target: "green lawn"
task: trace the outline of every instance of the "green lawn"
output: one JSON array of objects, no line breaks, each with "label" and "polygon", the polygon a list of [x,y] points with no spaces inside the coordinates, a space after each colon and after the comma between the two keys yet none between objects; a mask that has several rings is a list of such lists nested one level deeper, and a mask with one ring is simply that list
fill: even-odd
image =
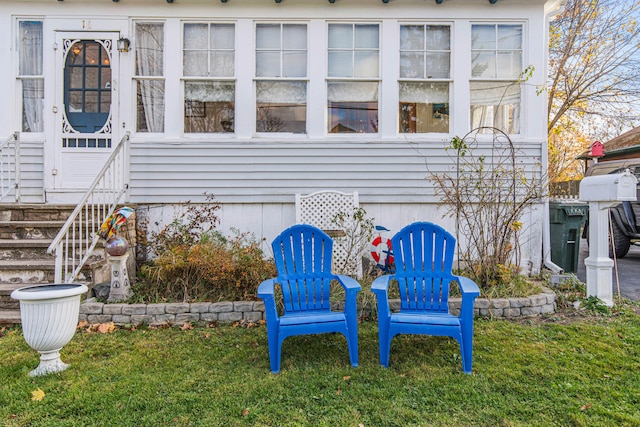
[{"label": "green lawn", "polygon": [[[394,339],[389,370],[379,366],[376,322],[365,322],[360,325],[360,367],[351,368],[343,335],[302,336],[285,340],[281,374],[270,374],[265,326],[248,329],[228,326],[212,328],[119,330],[106,334],[79,331],[62,351],[62,358],[71,367],[62,373],[32,379],[26,374],[38,364],[38,354],[27,346],[18,327],[0,331],[0,425],[11,426],[332,426],[542,426],[559,425],[604,426],[617,425],[640,426],[640,317],[627,307],[616,315],[566,321],[519,321],[476,320],[473,375],[462,374],[457,343],[445,337],[403,336]],[[32,391],[44,391],[42,400],[32,400]]]}]

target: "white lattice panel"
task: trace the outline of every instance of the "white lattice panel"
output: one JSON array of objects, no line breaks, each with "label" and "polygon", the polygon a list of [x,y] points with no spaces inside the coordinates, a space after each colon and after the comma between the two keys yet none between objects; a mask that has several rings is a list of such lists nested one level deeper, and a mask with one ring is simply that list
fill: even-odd
[{"label": "white lattice panel", "polygon": [[[334,239],[333,256],[333,271],[339,271],[338,266],[344,265],[348,257],[348,253],[347,242],[345,238],[335,234],[336,225],[331,222],[334,216],[341,212],[351,214],[355,208],[359,207],[359,199],[358,192],[349,193],[327,190],[304,195],[296,194],[296,222],[308,224],[315,226],[327,232]],[[342,273],[362,278],[362,264],[359,256],[354,258]]]}]

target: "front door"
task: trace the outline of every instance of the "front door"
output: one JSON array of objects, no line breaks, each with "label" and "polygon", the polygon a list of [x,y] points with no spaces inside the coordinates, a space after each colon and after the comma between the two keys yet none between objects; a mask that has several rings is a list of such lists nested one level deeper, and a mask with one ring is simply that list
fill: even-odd
[{"label": "front door", "polygon": [[109,156],[113,148],[119,141],[118,128],[115,124],[118,118],[118,98],[116,89],[119,59],[116,47],[118,33],[73,33],[61,32],[56,35],[57,82],[54,115],[56,123],[55,157],[47,200],[59,202],[76,202],[93,181]]}]

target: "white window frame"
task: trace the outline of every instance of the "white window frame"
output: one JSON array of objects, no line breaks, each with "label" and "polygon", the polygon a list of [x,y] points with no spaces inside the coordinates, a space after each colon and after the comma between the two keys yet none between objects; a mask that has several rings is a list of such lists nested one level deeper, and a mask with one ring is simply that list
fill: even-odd
[{"label": "white window frame", "polygon": [[[520,54],[521,62],[523,68],[520,72],[524,71],[526,54],[526,42],[528,29],[525,21],[473,21],[469,22],[469,81],[468,126],[470,130],[474,128],[473,119],[471,111],[472,106],[471,101],[471,85],[476,82],[481,83],[504,83],[506,87],[516,83],[519,87],[520,96],[518,108],[519,110],[517,119],[518,123],[518,129],[514,132],[508,132],[508,129],[500,129],[508,134],[516,136],[525,134],[523,117],[525,117],[524,109],[525,101],[525,93],[523,84],[520,80],[520,76],[514,78],[502,77],[498,76],[496,71],[496,76],[492,77],[474,77],[472,72],[473,64],[473,56],[475,51],[481,51],[481,49],[473,49],[472,43],[473,31],[473,26],[494,26],[497,34],[499,26],[519,26],[521,29],[521,49],[504,49],[509,51],[519,50]],[[496,39],[496,44],[495,49],[491,49],[496,52],[496,61],[499,50]],[[495,118],[492,125],[495,126]]]},{"label": "white window frame", "polygon": [[[324,72],[325,80],[325,89],[327,96],[325,100],[325,123],[323,124],[325,137],[345,139],[345,137],[354,138],[380,138],[383,133],[381,126],[384,122],[381,116],[383,109],[383,105],[381,101],[383,90],[383,72],[382,61],[384,40],[383,33],[385,22],[384,20],[353,20],[343,21],[325,20],[325,32],[326,48],[325,52],[326,64]],[[377,132],[370,132],[342,133],[338,132],[334,133],[330,132],[329,127],[331,116],[329,109],[328,88],[330,83],[377,83]],[[329,46],[330,28],[333,25],[351,25],[354,29],[358,26],[376,25],[378,28],[378,42],[377,47],[378,59],[377,64],[376,77],[355,77],[355,54],[358,50],[354,43],[351,49],[352,53],[352,76],[348,77],[336,76],[329,76],[329,72],[330,62],[329,58],[331,50],[346,50],[344,49],[331,49]],[[373,50],[369,48],[361,50]],[[355,38],[355,30],[353,33]]]},{"label": "white window frame", "polygon": [[[15,69],[17,97],[19,104],[16,113],[17,118],[21,132],[25,135],[42,135],[45,131],[46,127],[44,105],[45,95],[45,63],[44,65],[45,57],[44,47],[45,39],[45,20],[41,17],[21,17],[16,20],[15,42],[16,50],[16,54]],[[40,52],[42,64],[41,65],[42,69],[40,74],[20,74],[20,60],[22,53],[20,49],[20,42],[19,37],[21,33],[20,27],[22,22],[38,22],[41,24],[42,36],[42,51]],[[25,80],[36,81],[41,81],[43,89],[43,104],[41,107],[40,114],[42,117],[42,130],[33,132],[24,130],[25,125],[23,116],[24,106],[24,98],[23,89]]]},{"label": "white window frame", "polygon": [[[398,38],[397,42],[398,50],[398,101],[395,106],[398,116],[398,120],[396,124],[396,131],[398,135],[403,136],[411,135],[411,137],[418,136],[447,135],[451,133],[453,125],[452,102],[452,93],[454,65],[454,27],[452,22],[432,21],[411,21],[407,22],[398,22]],[[400,105],[399,96],[400,98],[399,87],[401,83],[424,83],[447,83],[448,87],[448,107],[449,115],[447,132],[417,132],[413,133],[407,132],[401,132],[400,125],[400,114],[399,109]],[[447,52],[449,55],[449,75],[447,78],[443,77],[431,77],[427,76],[412,78],[401,76],[401,54],[404,50],[400,49],[402,26],[420,26],[424,28],[430,26],[449,27],[449,50],[430,49],[426,46],[421,50],[414,50],[424,54],[431,52]]]},{"label": "white window frame", "polygon": [[[182,101],[181,116],[181,133],[184,138],[192,139],[215,138],[226,138],[233,137],[237,131],[237,80],[236,76],[237,70],[238,32],[238,27],[236,21],[212,20],[180,20],[180,53],[181,57],[180,66],[180,100]],[[234,42],[233,53],[234,61],[233,74],[229,76],[217,76],[213,75],[203,76],[185,76],[184,69],[184,27],[192,24],[206,24],[209,32],[212,25],[232,25],[234,29]],[[186,132],[184,126],[186,117],[184,108],[186,84],[190,82],[213,82],[234,83],[234,127],[232,132]],[[213,50],[225,50],[223,49],[213,49],[209,46],[207,50],[209,56]]]},{"label": "white window frame", "polygon": [[[134,20],[132,24],[134,37],[137,37],[137,24],[161,24],[163,28],[163,51],[162,74],[158,76],[137,75],[137,72],[134,58],[134,66],[132,74],[133,112],[132,122],[135,135],[144,137],[156,135],[165,135],[169,132],[167,119],[168,115],[167,100],[168,87],[167,70],[167,53],[168,49],[167,40],[167,30],[168,26],[166,20]],[[164,97],[163,130],[160,132],[138,131],[138,106],[137,95],[138,81],[159,81],[163,82],[164,90]],[[134,39],[134,46],[131,53],[136,56],[138,41]]]},{"label": "white window frame", "polygon": [[[254,100],[253,129],[256,136],[263,137],[270,137],[275,136],[289,138],[294,138],[307,137],[309,134],[309,121],[312,117],[310,114],[310,99],[309,95],[310,85],[310,25],[308,21],[294,21],[282,20],[278,21],[264,20],[254,20],[253,25],[253,38],[254,42],[253,55],[254,61],[252,89],[254,94]],[[289,131],[277,132],[258,131],[257,126],[258,116],[257,112],[258,98],[257,87],[260,82],[269,82],[267,81],[280,82],[303,82],[306,88],[305,113],[305,131],[300,133],[288,132]],[[304,76],[294,77],[284,77],[284,65],[283,60],[284,54],[287,50],[283,47],[282,38],[283,30],[285,25],[300,25],[304,26],[306,30],[305,61],[306,71]],[[279,48],[279,63],[280,65],[279,76],[257,76],[257,66],[258,62],[257,57],[259,50],[257,40],[258,27],[261,25],[276,25],[280,26],[281,40]]]}]

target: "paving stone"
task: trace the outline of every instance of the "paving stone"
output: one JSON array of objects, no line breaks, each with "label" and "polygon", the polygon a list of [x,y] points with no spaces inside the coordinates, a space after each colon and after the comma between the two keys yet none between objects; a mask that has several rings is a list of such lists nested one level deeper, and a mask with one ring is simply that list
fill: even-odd
[{"label": "paving stone", "polygon": [[213,303],[210,308],[210,312],[214,313],[231,312],[233,311],[233,303],[231,302],[219,302],[217,303]]},{"label": "paving stone", "polygon": [[508,308],[510,307],[510,303],[509,299],[503,298],[496,298],[491,301],[493,309],[503,309]]},{"label": "paving stone", "polygon": [[143,315],[147,314],[147,306],[144,304],[132,304],[125,306],[122,310],[122,314],[129,315]]},{"label": "paving stone", "polygon": [[112,320],[115,325],[126,325],[131,323],[131,316],[127,315],[113,315],[113,316]]},{"label": "paving stone", "polygon": [[189,323],[198,322],[200,319],[200,314],[198,313],[179,313],[181,314],[176,314],[174,323],[177,324]]},{"label": "paving stone", "polygon": [[244,312],[243,315],[243,319],[247,321],[254,322],[255,322],[259,321],[263,319],[263,313],[261,312]]},{"label": "paving stone", "polygon": [[154,315],[165,314],[166,310],[166,304],[150,304],[148,305],[147,306],[147,314]]},{"label": "paving stone", "polygon": [[168,314],[175,314],[188,313],[189,311],[189,304],[187,303],[168,303],[170,304],[166,304],[165,311]]},{"label": "paving stone", "polygon": [[218,320],[218,313],[201,313],[200,316],[201,321],[210,322],[214,322]]},{"label": "paving stone", "polygon": [[476,298],[474,306],[479,309],[486,309],[490,308],[491,304],[491,303],[488,299],[482,298]]},{"label": "paving stone", "polygon": [[508,309],[504,309],[503,313],[504,317],[511,318],[515,317],[519,317],[521,314],[521,309],[519,308],[506,308]]},{"label": "paving stone", "polygon": [[105,304],[103,308],[103,314],[115,315],[119,315],[122,314],[123,307],[127,307],[126,306],[125,304]]},{"label": "paving stone", "polygon": [[545,304],[547,304],[547,296],[543,294],[538,294],[540,295],[535,295],[530,297],[533,306],[541,306]]},{"label": "paving stone", "polygon": [[541,308],[540,306],[537,306],[533,307],[525,307],[521,309],[522,316],[527,317],[533,317],[539,315],[541,312]]},{"label": "paving stone", "polygon": [[176,315],[172,314],[159,314],[154,316],[152,321],[151,324],[174,324]]},{"label": "paving stone", "polygon": [[233,322],[242,320],[242,313],[238,312],[220,312],[222,313],[218,313],[218,321],[223,322]]},{"label": "paving stone", "polygon": [[518,308],[527,307],[531,306],[531,302],[530,298],[526,298],[522,297],[524,298],[513,298],[509,300],[510,302],[510,307],[513,308]]},{"label": "paving stone", "polygon": [[79,313],[82,314],[94,315],[98,314],[102,314],[103,310],[104,303],[93,302],[91,303],[85,303],[80,305]]},{"label": "paving stone", "polygon": [[190,308],[190,312],[193,313],[205,313],[209,312],[211,304],[210,302],[200,302],[198,303],[191,303]]},{"label": "paving stone", "polygon": [[112,315],[96,314],[92,314],[88,315],[87,320],[90,324],[93,324],[108,323],[112,321]]},{"label": "paving stone", "polygon": [[233,303],[234,311],[244,312],[248,312],[253,310],[253,302],[249,301],[250,302],[242,302],[238,301],[240,302],[235,302]]},{"label": "paving stone", "polygon": [[555,306],[552,304],[546,304],[542,306],[541,305],[540,309],[541,314],[545,314],[554,313],[555,311]]},{"label": "paving stone", "polygon": [[146,324],[150,324],[152,323],[154,319],[152,315],[131,315],[130,318],[130,323],[134,325]]}]

